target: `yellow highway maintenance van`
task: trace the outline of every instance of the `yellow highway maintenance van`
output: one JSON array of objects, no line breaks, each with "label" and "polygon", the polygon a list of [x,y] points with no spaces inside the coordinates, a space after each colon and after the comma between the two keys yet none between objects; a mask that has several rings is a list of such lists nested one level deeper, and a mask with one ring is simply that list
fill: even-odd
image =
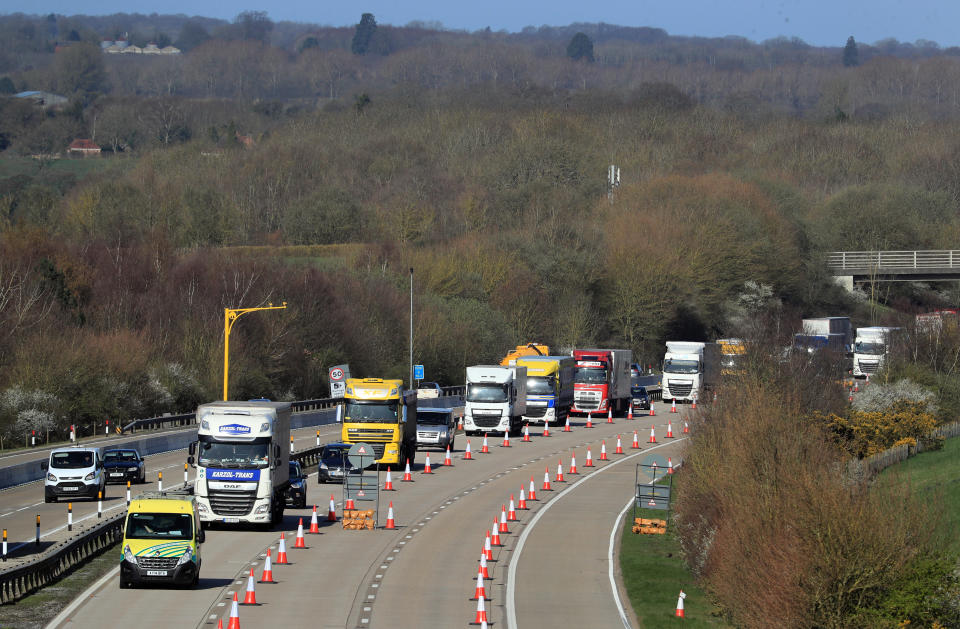
[{"label": "yellow highway maintenance van", "polygon": [[195,500],[190,494],[170,492],[147,492],[136,497],[130,504],[125,522],[120,563],[120,589],[143,584],[169,584],[194,587],[198,583],[201,561],[200,546],[206,537],[201,527]]}]

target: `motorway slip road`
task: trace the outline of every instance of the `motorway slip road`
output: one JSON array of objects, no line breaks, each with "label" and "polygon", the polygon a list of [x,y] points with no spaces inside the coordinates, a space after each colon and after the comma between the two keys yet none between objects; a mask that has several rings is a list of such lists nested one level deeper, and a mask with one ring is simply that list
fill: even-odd
[{"label": "motorway slip road", "polygon": [[[319,504],[321,534],[306,536],[307,549],[293,549],[296,526],[301,514],[308,528],[310,510],[288,511],[283,527],[290,565],[276,565],[278,531],[211,530],[204,545],[200,584],[196,590],[151,589],[119,590],[115,572],[90,588],[51,627],[102,627],[105,620],[114,626],[159,627],[216,627],[220,619],[227,628],[234,592],[242,602],[250,568],[260,579],[265,551],[272,548],[275,585],[256,584],[257,606],[239,606],[239,617],[243,627],[301,626],[406,628],[467,626],[476,617],[475,580],[485,536],[505,506],[534,480],[537,497],[501,537],[504,546],[493,549],[486,607],[490,626],[543,627],[574,626],[623,626],[610,582],[609,543],[611,529],[633,492],[634,467],[654,445],[644,443],[654,422],[659,441],[665,441],[667,419],[671,419],[676,437],[658,448],[656,453],[678,459],[683,446],[682,418],[658,404],[658,417],[596,424],[591,430],[576,425],[571,433],[553,427],[550,438],[540,437],[541,428],[531,429],[532,443],[513,438],[505,449],[500,438],[489,438],[490,454],[480,454],[482,439],[470,439],[474,461],[462,460],[466,439],[460,434],[452,467],[442,467],[443,452],[429,452],[434,474],[423,474],[424,451],[414,467],[414,483],[402,483],[400,471],[392,474],[396,492],[381,492],[380,524],[385,521],[388,501],[394,502],[397,530],[349,531],[324,521],[331,492],[340,503],[339,486],[309,484],[309,501]],[[513,593],[516,625],[509,624],[505,601]],[[542,491],[544,469],[548,468],[553,492]],[[570,457],[575,451],[579,475],[569,475]],[[605,440],[610,462],[600,462],[601,441]],[[634,429],[638,431],[641,450],[630,449]],[[623,455],[614,454],[617,433],[622,435]],[[554,481],[561,460],[566,482]],[[585,468],[587,446],[596,467]],[[507,580],[513,560],[516,579]],[[516,547],[523,536],[521,553]]]}]

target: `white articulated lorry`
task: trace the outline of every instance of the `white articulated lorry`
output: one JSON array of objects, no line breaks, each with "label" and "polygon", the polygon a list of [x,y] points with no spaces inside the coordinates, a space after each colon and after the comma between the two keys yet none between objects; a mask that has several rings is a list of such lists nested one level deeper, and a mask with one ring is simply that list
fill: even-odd
[{"label": "white articulated lorry", "polygon": [[853,359],[853,376],[859,378],[866,378],[879,372],[885,361],[893,335],[901,329],[897,327],[863,327],[856,330]]},{"label": "white articulated lorry", "polygon": [[663,400],[693,401],[701,399],[706,390],[714,386],[719,376],[719,349],[715,343],[667,341],[662,370],[662,378],[661,383]]},{"label": "white articulated lorry", "polygon": [[522,366],[507,366],[479,365],[466,368],[466,396],[464,422],[464,430],[468,435],[483,432],[505,432],[519,433],[522,417],[526,412],[527,392],[526,394],[527,368]]},{"label": "white articulated lorry", "polygon": [[198,440],[191,444],[189,463],[193,464],[196,453],[197,478],[194,490],[201,522],[240,523],[252,523],[270,526],[279,522],[283,515],[286,491],[289,484],[290,403],[259,401],[242,402],[224,401],[201,405],[197,410]]}]

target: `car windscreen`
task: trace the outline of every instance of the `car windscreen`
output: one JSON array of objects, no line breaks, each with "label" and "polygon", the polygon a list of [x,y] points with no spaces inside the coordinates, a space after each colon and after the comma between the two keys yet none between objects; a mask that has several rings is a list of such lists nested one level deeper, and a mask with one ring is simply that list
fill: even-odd
[{"label": "car windscreen", "polygon": [[450,413],[446,412],[417,411],[417,423],[421,425],[447,425],[450,420]]},{"label": "car windscreen", "polygon": [[324,447],[321,453],[321,458],[326,459],[330,458],[338,460],[345,455],[349,449],[348,447],[340,446],[327,446],[329,447]]},{"label": "car windscreen", "polygon": [[105,462],[134,461],[137,459],[137,455],[135,451],[131,450],[109,450],[104,452],[103,458]]},{"label": "car windscreen", "polygon": [[183,513],[131,513],[127,519],[126,538],[133,539],[193,539],[192,515]]},{"label": "car windscreen", "polygon": [[93,452],[87,451],[69,451],[65,452],[56,452],[52,453],[50,461],[50,467],[61,469],[75,469],[92,467],[94,463],[94,456]]}]

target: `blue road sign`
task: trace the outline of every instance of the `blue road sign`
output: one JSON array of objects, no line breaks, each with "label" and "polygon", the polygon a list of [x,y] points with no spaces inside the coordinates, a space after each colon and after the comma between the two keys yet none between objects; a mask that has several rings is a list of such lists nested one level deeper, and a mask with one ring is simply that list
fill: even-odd
[{"label": "blue road sign", "polygon": [[424,379],[424,365],[414,365],[414,379],[419,380]]}]

